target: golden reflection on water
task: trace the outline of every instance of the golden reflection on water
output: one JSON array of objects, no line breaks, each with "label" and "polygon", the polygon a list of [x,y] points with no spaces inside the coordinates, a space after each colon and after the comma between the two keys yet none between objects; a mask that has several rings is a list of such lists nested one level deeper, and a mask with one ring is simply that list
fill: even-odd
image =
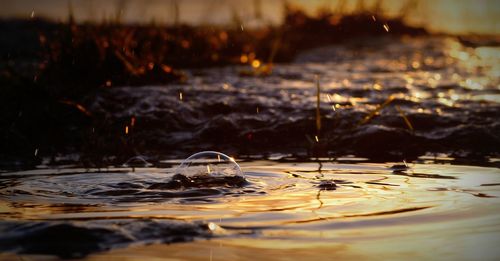
[{"label": "golden reflection on water", "polygon": [[476,76],[464,79],[460,81],[460,85],[465,88],[473,90],[482,90],[486,87],[493,87],[498,89],[498,79],[500,75],[500,47],[494,47],[484,46],[473,48],[475,47],[465,47],[456,40],[449,39],[447,47],[448,55],[458,61],[461,67],[465,68],[465,71]]},{"label": "golden reflection on water", "polygon": [[[402,54],[394,57],[392,53],[368,53],[367,57],[361,58],[355,62],[335,64],[335,67],[317,62],[308,64],[311,68],[333,71],[330,76],[326,71],[325,81],[321,86],[321,102],[320,106],[326,117],[333,117],[333,113],[339,108],[345,111],[358,110],[368,113],[375,110],[380,105],[391,95],[398,100],[376,114],[387,115],[396,112],[395,105],[399,105],[411,118],[417,113],[423,113],[443,115],[447,112],[453,112],[453,108],[469,108],[471,101],[482,101],[496,103],[500,102],[500,95],[496,93],[500,85],[499,74],[500,58],[500,47],[473,47],[474,45],[453,37],[434,37],[416,38],[404,37],[400,40],[412,48],[399,50]],[[282,90],[280,94],[290,103],[307,105],[315,104],[314,85],[312,80],[285,80],[281,83],[289,90]],[[316,61],[317,57],[325,56],[326,51],[311,52],[304,60]],[[389,41],[380,40],[378,43],[388,50],[402,48]],[[333,48],[335,56],[339,52],[348,57],[352,56],[356,57],[354,52],[340,48]],[[429,48],[434,45],[440,48]]]},{"label": "golden reflection on water", "polygon": [[[432,258],[438,255],[447,259],[461,258],[463,254],[473,257],[476,253],[485,256],[495,254],[492,240],[497,238],[500,231],[500,189],[500,171],[495,168],[488,168],[430,164],[409,164],[410,169],[397,170],[389,168],[392,164],[340,164],[327,162],[319,163],[279,163],[262,161],[241,164],[250,185],[238,194],[214,197],[212,202],[194,201],[180,203],[172,199],[156,202],[114,202],[112,198],[97,200],[100,204],[89,198],[77,204],[63,204],[64,198],[34,197],[20,195],[11,197],[2,196],[0,207],[0,216],[3,220],[56,219],[76,220],[122,218],[143,218],[174,219],[192,221],[201,220],[207,222],[216,236],[214,240],[169,245],[137,246],[89,256],[90,260],[125,257],[129,260],[149,259],[167,257],[194,260],[206,260],[208,250],[214,260],[273,258],[287,260],[291,257],[329,259],[333,257],[349,259]],[[119,172],[105,174],[111,179],[144,177],[145,179],[168,175],[163,169],[139,169],[135,173]],[[335,181],[336,189],[320,189],[323,181]],[[439,159],[445,161],[451,159],[444,156]],[[243,233],[235,237],[231,235],[235,232]],[[422,251],[428,248],[435,252]],[[75,188],[67,187],[68,192]],[[30,179],[38,177],[32,174]]]}]

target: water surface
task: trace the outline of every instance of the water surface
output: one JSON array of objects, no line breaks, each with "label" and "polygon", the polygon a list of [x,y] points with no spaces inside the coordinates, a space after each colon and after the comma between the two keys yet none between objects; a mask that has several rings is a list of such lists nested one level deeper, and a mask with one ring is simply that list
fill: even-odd
[{"label": "water surface", "polygon": [[[244,77],[247,67],[235,66],[188,71],[188,83],[180,85],[132,87],[116,87],[99,93],[90,99],[86,106],[95,116],[105,119],[105,124],[115,124],[112,129],[95,126],[86,137],[90,141],[85,147],[92,154],[111,150],[116,155],[127,153],[154,156],[161,155],[182,157],[201,150],[218,150],[238,157],[276,153],[291,153],[297,155],[343,156],[351,154],[379,161],[411,159],[430,153],[444,153],[455,158],[480,159],[499,156],[500,138],[500,98],[499,79],[500,49],[494,40],[479,42],[461,42],[455,38],[426,36],[416,38],[394,37],[353,40],[347,43],[308,51],[299,55],[293,63],[274,65],[272,74],[266,77]],[[319,113],[322,127],[318,131],[316,117],[317,97],[316,78],[320,85]]]},{"label": "water surface", "polygon": [[[346,259],[397,259],[496,260],[500,255],[495,243],[500,239],[500,171],[496,168],[432,164],[367,163],[360,159],[307,162],[280,161],[254,161],[241,163],[248,183],[244,185],[227,184],[177,189],[159,189],[151,185],[167,183],[174,174],[174,168],[117,168],[97,169],[63,168],[59,169],[47,168],[18,172],[3,172],[0,177],[0,246],[4,252],[0,257],[6,260],[16,257],[36,256],[83,257],[93,260],[126,257],[130,260],[140,260],[156,258],[177,258],[193,260],[267,259],[290,260],[296,258],[313,258],[317,260]],[[168,161],[164,164],[176,165],[176,161]]]}]

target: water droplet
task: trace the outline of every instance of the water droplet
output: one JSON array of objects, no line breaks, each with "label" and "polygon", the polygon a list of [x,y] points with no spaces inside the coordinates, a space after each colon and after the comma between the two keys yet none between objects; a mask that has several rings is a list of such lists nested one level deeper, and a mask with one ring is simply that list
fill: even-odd
[{"label": "water droplet", "polygon": [[383,27],[386,31],[387,32],[389,32],[390,28],[389,28],[388,24],[384,24]]},{"label": "water droplet", "polygon": [[235,161],[234,159],[222,153],[213,151],[203,151],[192,155],[183,161],[180,166],[176,170],[176,174],[181,174],[187,177],[201,176],[222,177],[235,177],[233,176],[245,177],[239,165]]}]

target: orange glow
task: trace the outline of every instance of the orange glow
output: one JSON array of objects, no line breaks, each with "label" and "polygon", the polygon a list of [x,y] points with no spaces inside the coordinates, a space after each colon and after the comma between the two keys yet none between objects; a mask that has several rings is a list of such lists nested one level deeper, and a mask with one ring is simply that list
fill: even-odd
[{"label": "orange glow", "polygon": [[252,62],[252,67],[256,68],[260,67],[261,63],[258,59],[254,60]]},{"label": "orange glow", "polygon": [[228,34],[224,31],[223,31],[219,33],[219,37],[221,41],[226,42],[228,39]]},{"label": "orange glow", "polygon": [[167,73],[171,73],[172,72],[172,68],[171,67],[166,65],[162,65],[162,67],[163,71]]},{"label": "orange glow", "polygon": [[125,134],[128,134],[129,132],[129,127],[127,126],[125,126]]},{"label": "orange glow", "polygon": [[240,62],[243,63],[247,63],[248,61],[248,56],[244,54],[243,53],[240,57]]}]

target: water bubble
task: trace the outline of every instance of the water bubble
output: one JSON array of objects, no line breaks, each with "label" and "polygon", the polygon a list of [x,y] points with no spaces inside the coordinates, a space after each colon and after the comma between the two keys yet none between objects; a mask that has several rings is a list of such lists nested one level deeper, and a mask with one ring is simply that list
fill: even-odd
[{"label": "water bubble", "polygon": [[149,167],[153,166],[153,164],[148,162],[143,156],[134,156],[129,159],[123,164],[121,165],[124,167]]},{"label": "water bubble", "polygon": [[239,166],[234,159],[222,153],[213,151],[202,151],[204,152],[199,152],[192,155],[183,161],[180,166],[176,170],[176,174],[180,174],[189,177],[196,177],[205,176],[217,178],[220,177],[245,177]]}]

